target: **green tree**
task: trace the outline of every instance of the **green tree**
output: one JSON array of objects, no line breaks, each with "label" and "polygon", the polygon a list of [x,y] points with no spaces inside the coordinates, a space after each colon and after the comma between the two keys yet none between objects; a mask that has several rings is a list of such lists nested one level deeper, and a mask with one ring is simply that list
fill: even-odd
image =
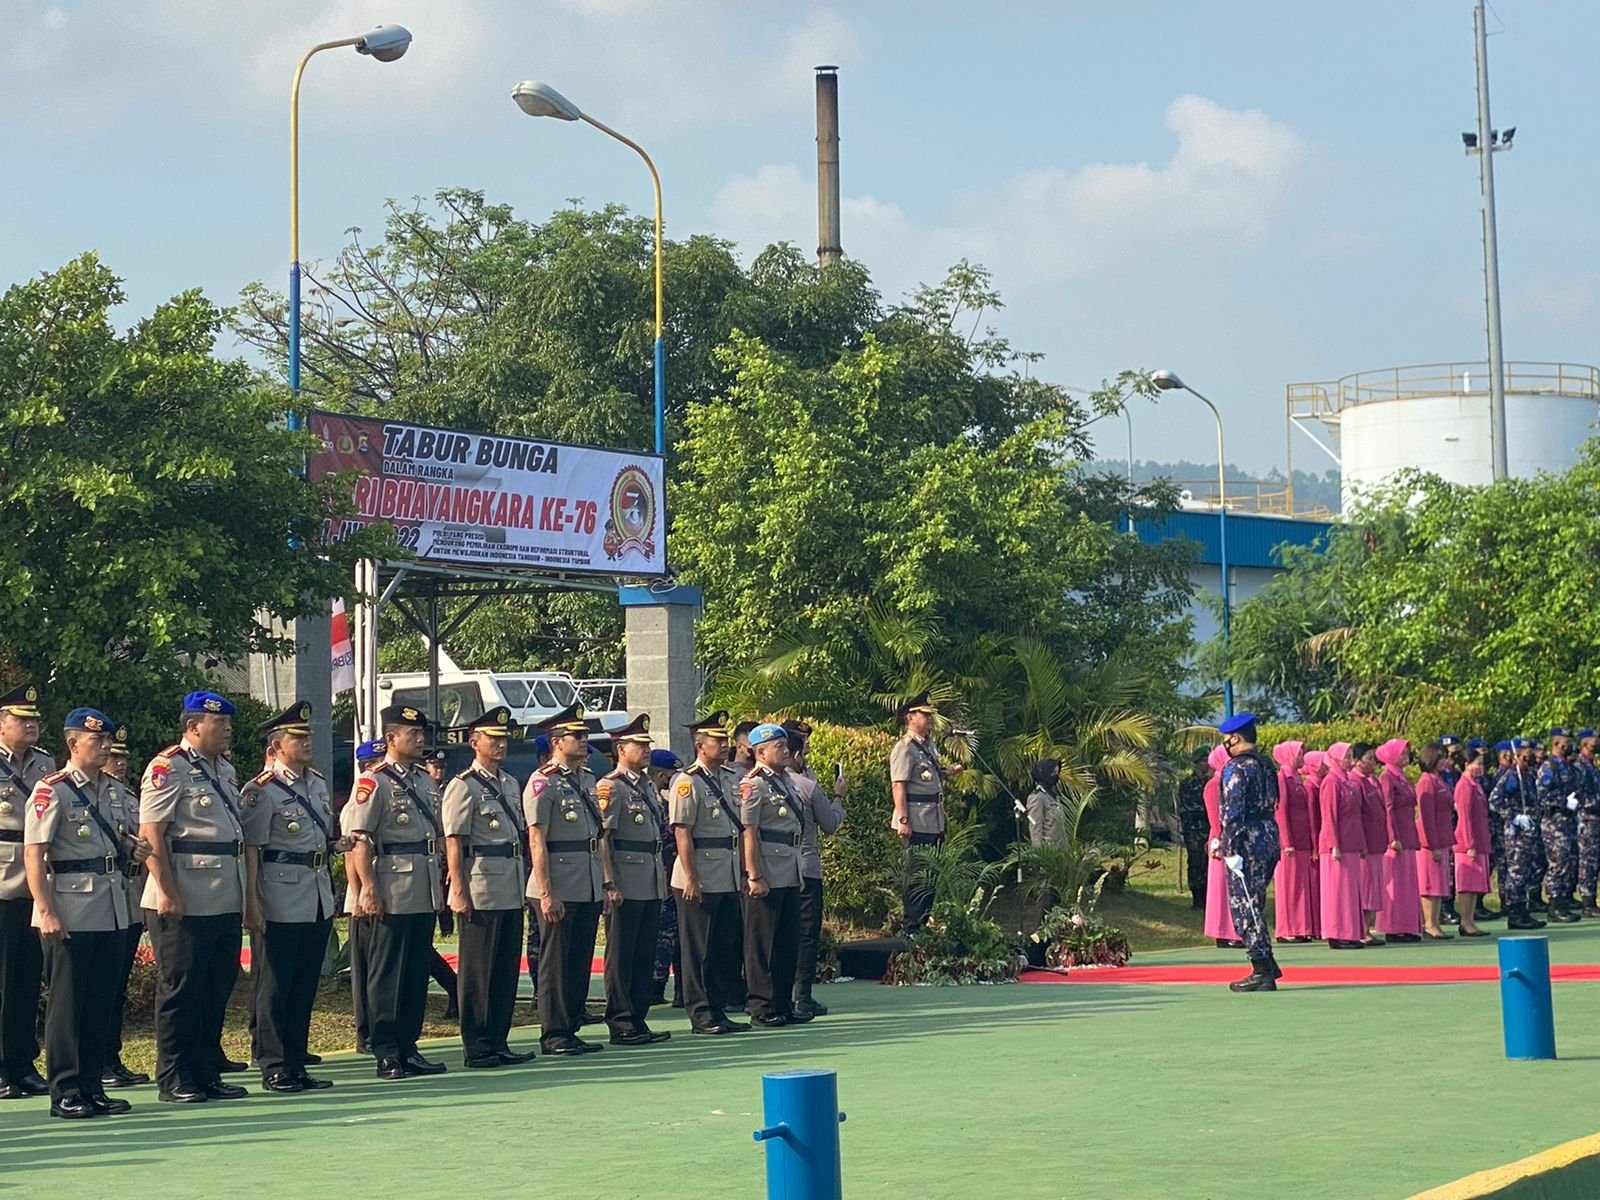
[{"label": "green tree", "polygon": [[342,514],[334,486],[308,484],[293,474],[315,439],[283,428],[284,391],[261,383],[244,363],[214,355],[223,315],[196,290],[173,297],[123,335],[112,328],[109,311],[125,299],[117,278],[91,254],[11,289],[0,298],[0,383],[6,450],[0,470],[0,641],[12,669],[42,685],[51,725],[73,705],[94,705],[131,724],[137,749],[151,751],[173,730],[178,700],[211,663],[237,663],[252,651],[282,652],[292,648],[261,625],[259,614],[291,619],[345,589],[355,555],[387,547],[387,538],[376,533],[323,550],[316,549],[325,520]]}]

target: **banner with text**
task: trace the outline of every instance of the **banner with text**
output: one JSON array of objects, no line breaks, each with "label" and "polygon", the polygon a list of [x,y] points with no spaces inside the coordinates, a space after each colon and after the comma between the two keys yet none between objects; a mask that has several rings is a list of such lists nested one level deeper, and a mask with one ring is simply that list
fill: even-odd
[{"label": "banner with text", "polygon": [[327,532],[331,541],[378,521],[393,525],[401,544],[423,561],[479,567],[646,576],[665,575],[664,465],[660,456],[457,431],[312,411],[309,425],[323,443],[308,465],[312,480],[353,471],[356,515]]}]

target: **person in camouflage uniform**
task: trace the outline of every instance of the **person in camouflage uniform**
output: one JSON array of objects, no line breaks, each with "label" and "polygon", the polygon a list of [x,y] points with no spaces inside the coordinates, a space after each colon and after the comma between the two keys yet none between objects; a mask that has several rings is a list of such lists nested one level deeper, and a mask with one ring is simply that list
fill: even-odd
[{"label": "person in camouflage uniform", "polygon": [[1280,857],[1279,834],[1275,819],[1277,799],[1277,770],[1257,748],[1255,715],[1240,712],[1219,725],[1229,758],[1221,773],[1221,854],[1227,869],[1230,911],[1236,932],[1245,944],[1252,968],[1250,975],[1229,985],[1235,992],[1274,991],[1280,971],[1274,958],[1264,912],[1266,892]]},{"label": "person in camouflage uniform", "polygon": [[1581,919],[1571,911],[1577,882],[1577,813],[1580,807],[1579,780],[1573,760],[1570,732],[1558,726],[1550,731],[1550,754],[1538,770],[1536,788],[1539,804],[1542,841],[1548,864],[1546,880],[1550,922],[1571,923]]},{"label": "person in camouflage uniform", "polygon": [[1504,824],[1505,870],[1501,883],[1503,901],[1509,914],[1508,928],[1516,930],[1544,928],[1544,923],[1529,915],[1528,902],[1531,872],[1540,840],[1535,772],[1533,768],[1533,746],[1530,739],[1518,738],[1512,744],[1514,760],[1512,765],[1500,773],[1491,792],[1490,809]]},{"label": "person in camouflage uniform", "polygon": [[1596,903],[1597,884],[1600,880],[1600,764],[1596,763],[1595,752],[1600,736],[1594,728],[1584,728],[1577,733],[1580,752],[1574,766],[1579,780],[1578,792],[1580,803],[1577,821],[1578,881],[1583,917],[1600,917],[1600,909]]},{"label": "person in camouflage uniform", "polygon": [[1209,749],[1203,746],[1196,748],[1192,756],[1194,764],[1191,773],[1179,782],[1177,792],[1177,813],[1184,847],[1188,890],[1192,893],[1191,908],[1197,910],[1205,909],[1209,859],[1206,847],[1209,830],[1209,821],[1204,804],[1204,788],[1210,774],[1205,764]]}]

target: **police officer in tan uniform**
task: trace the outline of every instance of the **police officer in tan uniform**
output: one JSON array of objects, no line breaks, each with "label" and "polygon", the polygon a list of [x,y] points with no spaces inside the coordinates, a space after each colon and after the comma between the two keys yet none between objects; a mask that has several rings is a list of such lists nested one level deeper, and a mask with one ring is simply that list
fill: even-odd
[{"label": "police officer in tan uniform", "polygon": [[611,732],[619,766],[599,781],[597,791],[620,895],[607,915],[604,972],[607,1023],[613,1045],[650,1045],[670,1040],[669,1032],[650,1030],[647,1021],[661,906],[667,894],[667,880],[661,853],[662,804],[648,773],[651,751],[648,715],[640,714],[624,727]]},{"label": "police officer in tan uniform", "polygon": [[43,964],[40,942],[32,923],[33,905],[25,872],[23,839],[29,796],[40,779],[56,770],[54,758],[37,746],[39,734],[38,690],[26,683],[0,696],[0,1100],[45,1094],[49,1089],[35,1067],[39,1051],[36,1030]]},{"label": "police officer in tan uniform", "polygon": [[244,786],[242,795],[250,895],[247,910],[251,915],[254,994],[253,1059],[262,1072],[263,1087],[279,1094],[331,1088],[331,1081],[314,1078],[306,1072],[311,1017],[334,914],[334,900],[329,862],[341,844],[324,778],[312,768],[311,704],[301,699],[257,727],[267,742],[269,766]]},{"label": "police officer in tan uniform", "polygon": [[238,975],[246,892],[241,807],[234,769],[225,756],[231,742],[233,703],[214,692],[196,691],[183,698],[181,740],[154,757],[146,767],[140,792],[141,835],[153,847],[142,901],[158,972],[155,1012],[159,1099],[182,1103],[242,1098],[247,1090],[221,1081],[221,1038],[226,1006]]},{"label": "police officer in tan uniform", "polygon": [[[133,966],[144,932],[142,898],[147,875],[144,867],[130,858],[126,865],[130,923],[125,935],[102,1075],[102,1085],[107,1088],[123,1088],[148,1085],[151,1081],[149,1074],[130,1070],[121,1059],[127,992]],[[139,824],[137,793],[130,786],[129,726],[119,723],[114,730],[105,772],[122,785],[122,803],[116,811],[119,837],[136,837]]]},{"label": "police officer in tan uniform", "polygon": [[524,929],[523,860],[524,834],[516,779],[502,769],[513,727],[508,707],[501,706],[486,712],[467,726],[467,737],[475,757],[471,766],[447,782],[442,803],[442,823],[445,832],[450,904],[459,931],[458,990],[464,1061],[468,1068],[491,1068],[525,1063],[535,1058],[534,1052],[513,1052],[508,1043],[518,985]]},{"label": "police officer in tan uniform", "polygon": [[526,894],[536,903],[540,932],[538,1002],[541,1030],[540,1048],[548,1055],[572,1056],[603,1049],[576,1036],[584,1014],[599,919],[621,897],[613,872],[610,848],[605,842],[595,780],[586,767],[588,732],[581,707],[574,704],[548,721],[544,727],[552,742],[552,760],[531,775],[523,797],[532,869]]},{"label": "police officer in tan uniform", "polygon": [[730,1021],[723,1006],[726,997],[736,989],[737,967],[728,949],[740,902],[739,842],[740,830],[737,795],[730,792],[724,761],[729,741],[725,714],[720,712],[688,726],[694,738],[696,761],[673,779],[669,801],[669,819],[678,849],[670,883],[677,905],[685,1005],[693,1034],[720,1035],[748,1030],[748,1024]]},{"label": "police officer in tan uniform", "polygon": [[908,850],[902,893],[906,930],[912,934],[926,922],[932,901],[931,892],[916,879],[911,847],[943,844],[947,818],[942,798],[943,782],[963,768],[943,765],[931,738],[936,710],[925,691],[907,701],[901,708],[907,731],[891,751],[890,774],[894,808],[890,824]]},{"label": "police officer in tan uniform", "polygon": [[79,707],[64,720],[69,766],[45,776],[34,787],[25,824],[25,867],[34,902],[33,922],[44,942],[49,993],[46,1012],[46,1045],[52,1117],[76,1119],[129,1112],[128,1102],[107,1097],[101,1081],[116,994],[115,983],[129,917],[126,865],[149,856],[149,842],[118,831],[117,822],[126,820],[121,784],[104,772],[114,724],[100,711]]},{"label": "police officer in tan uniform", "polygon": [[355,810],[348,825],[356,841],[347,857],[360,877],[357,917],[370,919],[365,947],[369,1038],[378,1078],[393,1080],[445,1072],[445,1066],[422,1057],[417,1046],[425,1016],[429,964],[437,912],[443,906],[440,804],[431,778],[418,764],[425,747],[428,718],[413,706],[394,705],[379,712],[386,746],[385,761],[358,777],[350,803]]},{"label": "police officer in tan uniform", "polygon": [[786,775],[789,758],[788,734],[779,724],[761,723],[748,736],[757,761],[741,785],[740,813],[748,891],[745,907],[745,969],[752,1023],[767,1029],[811,1021],[813,1014],[796,1012],[791,998],[799,947],[800,868],[804,810]]}]

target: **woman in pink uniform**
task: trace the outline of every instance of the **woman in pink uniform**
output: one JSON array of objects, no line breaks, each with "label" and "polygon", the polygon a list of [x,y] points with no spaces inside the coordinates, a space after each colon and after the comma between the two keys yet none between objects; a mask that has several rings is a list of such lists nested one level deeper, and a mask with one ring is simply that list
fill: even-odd
[{"label": "woman in pink uniform", "polygon": [[1361,869],[1361,904],[1366,931],[1364,941],[1369,945],[1384,945],[1378,935],[1378,920],[1383,904],[1384,878],[1384,857],[1389,845],[1387,816],[1381,790],[1377,781],[1379,766],[1371,743],[1354,743],[1351,748],[1352,766],[1348,774],[1357,791],[1359,798],[1365,856]]},{"label": "woman in pink uniform", "polygon": [[1478,750],[1469,754],[1465,770],[1454,789],[1456,812],[1454,857],[1458,912],[1460,916],[1460,937],[1482,937],[1490,935],[1475,924],[1477,904],[1490,889],[1490,837],[1489,816],[1484,789],[1485,769],[1484,751]]},{"label": "woman in pink uniform", "polygon": [[1422,908],[1424,936],[1432,940],[1448,940],[1449,935],[1442,927],[1441,921],[1445,902],[1451,897],[1450,853],[1454,837],[1452,828],[1453,794],[1440,771],[1450,763],[1447,751],[1440,745],[1428,745],[1421,750],[1418,757],[1422,771],[1417,787],[1419,849],[1415,852]]},{"label": "woman in pink uniform", "polygon": [[1325,751],[1313,750],[1305,753],[1303,757],[1303,777],[1311,823],[1313,852],[1311,856],[1312,878],[1311,892],[1314,940],[1323,938],[1321,918],[1321,858],[1320,853],[1322,820],[1321,815],[1320,793],[1321,783],[1325,773]]},{"label": "woman in pink uniform", "polygon": [[1390,942],[1412,943],[1421,941],[1421,904],[1418,879],[1417,793],[1403,772],[1410,759],[1409,744],[1405,739],[1391,739],[1376,749],[1375,756],[1385,766],[1378,780],[1385,811],[1388,839],[1384,856],[1384,888],[1380,927]]},{"label": "woman in pink uniform", "polygon": [[1315,845],[1306,789],[1300,779],[1299,771],[1303,763],[1304,742],[1288,741],[1274,746],[1272,753],[1279,766],[1276,818],[1280,842],[1280,859],[1274,875],[1276,902],[1276,937],[1279,942],[1308,943],[1314,940],[1315,912],[1312,891]]},{"label": "woman in pink uniform", "polygon": [[1208,847],[1209,862],[1204,929],[1205,935],[1214,938],[1217,946],[1235,948],[1242,946],[1233,925],[1228,899],[1227,868],[1220,855],[1221,820],[1220,809],[1220,771],[1230,758],[1225,748],[1219,744],[1210,753],[1207,762],[1213,773],[1204,786],[1203,799],[1209,822]]},{"label": "woman in pink uniform", "polygon": [[1365,855],[1365,839],[1361,816],[1361,796],[1358,788],[1347,772],[1352,761],[1349,743],[1337,743],[1329,747],[1322,762],[1326,772],[1319,788],[1320,828],[1318,847],[1320,870],[1322,933],[1332,949],[1361,949],[1365,930],[1361,906],[1361,862]]}]

